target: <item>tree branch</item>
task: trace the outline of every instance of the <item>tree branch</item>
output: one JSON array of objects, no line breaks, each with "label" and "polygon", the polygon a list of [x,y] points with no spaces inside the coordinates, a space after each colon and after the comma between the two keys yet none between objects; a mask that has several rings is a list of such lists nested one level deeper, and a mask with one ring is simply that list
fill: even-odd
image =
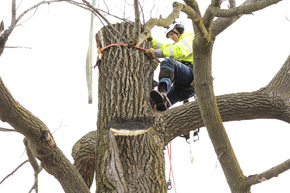
[{"label": "tree branch", "polygon": [[[236,93],[218,96],[216,97],[218,106],[223,122],[234,121],[248,120],[259,119],[275,119],[279,120],[284,121],[290,124],[290,104],[286,105],[288,101],[286,99],[282,100],[276,96],[269,96],[269,93],[260,90],[255,92],[245,93]],[[193,101],[168,110],[156,118],[156,123],[155,127],[159,130],[164,133],[164,138],[165,144],[169,143],[173,139],[183,134],[196,129],[204,126],[203,120],[202,120],[197,101]],[[281,110],[281,106],[284,107]]]},{"label": "tree branch", "polygon": [[145,24],[143,33],[140,35],[138,40],[137,41],[136,46],[140,45],[141,43],[147,39],[151,35],[150,31],[154,26],[167,27],[174,22],[177,17],[178,19],[181,11],[187,14],[189,18],[191,18],[193,21],[194,26],[196,26],[197,31],[196,33],[200,35],[202,37],[203,41],[204,39],[208,41],[209,39],[209,35],[202,22],[202,18],[189,6],[181,3],[175,2],[173,4],[173,8],[172,13],[168,15],[169,16],[165,19],[160,19],[152,18]]},{"label": "tree branch", "polygon": [[151,29],[157,24],[159,20],[157,19],[152,19],[152,17],[149,21],[148,20],[144,26],[143,32],[139,35],[138,39],[134,41],[130,41],[129,39],[128,44],[131,46],[138,46],[144,42],[145,40],[151,36]]},{"label": "tree branch", "polygon": [[43,1],[31,7],[23,12],[20,16],[16,18],[16,0],[13,0],[12,3],[12,10],[11,25],[7,28],[9,29],[4,30],[4,25],[2,21],[0,28],[3,30],[0,30],[0,57],[4,49],[5,45],[6,42],[9,36],[12,32],[17,24],[22,18],[24,16],[29,12],[39,7],[40,5],[47,4],[64,1],[68,1],[66,0],[57,0],[47,1]]},{"label": "tree branch", "polygon": [[13,129],[9,129],[0,127],[0,131],[7,132],[17,132],[17,131]]},{"label": "tree branch", "polygon": [[233,8],[236,7],[236,1],[234,0],[229,0],[229,8]]},{"label": "tree branch", "polygon": [[5,46],[5,48],[12,48],[12,49],[16,48],[27,49],[31,49],[31,47],[15,46]]},{"label": "tree branch", "polygon": [[[50,1],[44,1],[40,2],[29,8],[19,15],[15,21],[14,23],[13,21],[13,25],[10,26],[8,30],[10,31],[11,30],[11,32],[16,25],[22,18],[24,16],[29,12],[33,10],[38,8],[40,6],[44,4],[59,3],[57,2],[68,1],[66,0],[52,0]],[[10,29],[11,27],[12,29]]]},{"label": "tree branch", "polygon": [[[216,97],[218,106],[223,122],[243,120],[262,119],[277,119],[286,122],[290,124],[290,100],[289,102],[290,94],[290,54],[285,62],[274,78],[270,82],[267,86],[253,92],[247,93],[236,93],[218,96]],[[155,127],[164,132],[166,144],[176,137],[182,134],[204,126],[204,124],[201,118],[200,111],[196,100],[168,110],[163,114],[156,118],[157,125]]]},{"label": "tree branch", "polygon": [[12,0],[12,13],[11,22],[11,26],[15,26],[16,24],[16,0]]},{"label": "tree branch", "polygon": [[75,193],[84,192],[90,192],[84,181],[76,169],[64,155],[61,151],[57,146],[49,130],[45,124],[31,113],[19,104],[12,96],[0,78],[0,118],[3,122],[7,122],[17,131],[23,134],[35,147],[34,153],[37,158],[41,161],[43,166],[47,172],[54,176],[59,181],[63,188],[65,192]]},{"label": "tree branch", "polygon": [[8,36],[4,35],[5,31],[4,30],[4,25],[3,21],[1,21],[0,26],[0,56],[1,56],[4,50],[5,46]]},{"label": "tree branch", "polygon": [[[84,3],[75,2],[77,1],[67,0],[66,2],[79,7],[89,11],[92,11],[88,6],[83,4]],[[95,6],[96,11],[97,9],[98,11],[108,15],[116,18],[120,20],[125,22],[129,22],[128,19],[119,17],[108,12],[97,8]]]},{"label": "tree branch", "polygon": [[[212,37],[213,39],[219,34],[235,22],[243,15],[237,15],[235,16],[223,18],[220,18],[214,21],[212,27]],[[264,1],[262,0],[246,0],[245,2],[240,5],[240,7],[246,6],[247,5],[251,5],[260,2]],[[276,1],[278,0],[274,0]]]},{"label": "tree branch", "polygon": [[268,180],[274,177],[279,177],[277,176],[284,172],[290,169],[290,159],[289,159],[284,162],[262,173],[254,175],[251,175],[246,178],[246,182],[248,186],[254,185]]},{"label": "tree branch", "polygon": [[277,3],[281,1],[282,0],[260,0],[260,1],[246,5],[244,5],[229,9],[221,9],[218,7],[210,6],[209,9],[214,16],[219,17],[230,17],[237,16],[245,14],[251,14],[256,11],[260,10]]},{"label": "tree branch", "polygon": [[[195,40],[198,44],[205,43],[206,43],[210,41],[210,36],[207,29],[206,28],[203,22],[203,20],[191,7],[187,5],[188,6],[184,6],[184,9],[183,7],[182,11],[187,14],[188,18],[190,18],[192,21],[194,31],[195,35]],[[190,4],[192,3],[191,1],[187,1],[185,0],[186,3],[189,3],[189,5],[194,6]],[[178,4],[180,4],[179,2]]]},{"label": "tree branch", "polygon": [[29,192],[32,192],[32,190],[35,190],[36,193],[38,193],[38,175],[41,171],[42,169],[43,168],[39,166],[36,160],[34,153],[31,151],[30,147],[31,143],[30,145],[28,141],[25,137],[23,142],[24,142],[25,147],[27,156],[28,156],[28,159],[34,171],[34,177],[35,179],[34,184],[30,190]]},{"label": "tree branch", "polygon": [[37,162],[34,154],[31,150],[29,146],[29,143],[27,139],[25,138],[24,137],[24,141],[23,141],[25,146],[27,157],[28,155],[28,159],[34,171],[35,172],[39,172],[39,171],[41,168],[38,164]]},{"label": "tree branch", "polygon": [[134,0],[134,4],[135,16],[135,24],[134,39],[135,41],[139,39],[139,35],[141,32],[140,19],[140,15],[139,6],[138,4],[139,0]]},{"label": "tree branch", "polygon": [[20,168],[26,163],[29,161],[27,160],[25,161],[18,166],[18,167],[5,177],[4,176],[4,180],[3,178],[2,181],[0,183],[1,184],[7,179],[11,176]]},{"label": "tree branch", "polygon": [[173,5],[173,10],[171,14],[170,13],[166,19],[160,19],[152,18],[145,24],[143,34],[142,32],[137,40],[136,39],[135,45],[133,41],[129,42],[127,43],[132,46],[138,46],[142,44],[147,38],[151,36],[151,30],[154,26],[167,27],[175,21],[175,19],[179,17],[180,12],[183,8],[184,5],[183,4],[174,2]]},{"label": "tree branch", "polygon": [[201,17],[201,13],[197,2],[196,0],[184,0],[184,1],[186,4],[187,5],[191,7],[196,13],[199,17]]},{"label": "tree branch", "polygon": [[261,89],[263,90],[263,92],[271,94],[273,93],[274,96],[279,96],[283,98],[290,103],[290,83],[289,85],[290,79],[290,55],[289,55],[283,66],[281,68],[276,75],[265,88]]},{"label": "tree branch", "polygon": [[208,7],[203,17],[203,22],[207,30],[210,31],[211,26],[212,28],[212,23],[214,19],[214,17],[210,10],[209,9]]},{"label": "tree branch", "polygon": [[126,39],[121,35],[117,29],[115,29],[109,21],[95,8],[87,1],[86,0],[82,0],[92,11],[93,12],[102,18],[111,28],[114,34],[117,35],[118,38],[122,41],[124,42],[122,43],[126,42]]}]

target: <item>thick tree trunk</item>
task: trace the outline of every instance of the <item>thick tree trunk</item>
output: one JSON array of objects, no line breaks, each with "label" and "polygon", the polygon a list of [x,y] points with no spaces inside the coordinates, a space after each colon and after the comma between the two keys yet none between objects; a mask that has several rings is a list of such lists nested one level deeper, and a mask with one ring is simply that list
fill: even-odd
[{"label": "thick tree trunk", "polygon": [[[111,120],[134,120],[145,123],[152,119],[150,114],[151,110],[151,106],[149,100],[149,92],[152,87],[154,68],[151,61],[146,57],[143,50],[135,48],[123,46],[113,46],[103,51],[102,61],[99,66],[99,87],[98,91],[99,99],[96,145],[96,176],[97,192],[159,192],[157,193],[166,192],[166,186],[164,170],[165,164],[163,150],[164,146],[156,132],[152,129],[142,135],[124,136],[117,136],[107,127]],[[108,26],[99,31],[98,37],[103,48],[109,45],[119,43]],[[114,25],[125,38],[130,38],[134,34],[132,25],[123,23]],[[149,44],[142,44],[141,47],[149,47]]]}]

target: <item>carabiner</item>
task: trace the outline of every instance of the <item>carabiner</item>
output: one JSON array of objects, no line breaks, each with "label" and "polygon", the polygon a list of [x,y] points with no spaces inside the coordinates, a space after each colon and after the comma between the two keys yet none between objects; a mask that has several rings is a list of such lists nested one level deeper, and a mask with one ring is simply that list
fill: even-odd
[{"label": "carabiner", "polygon": [[171,190],[172,189],[172,185],[170,180],[168,180],[167,183],[167,190]]},{"label": "carabiner", "polygon": [[199,140],[199,135],[198,134],[200,130],[199,128],[195,130],[193,136],[193,141],[195,142]]}]

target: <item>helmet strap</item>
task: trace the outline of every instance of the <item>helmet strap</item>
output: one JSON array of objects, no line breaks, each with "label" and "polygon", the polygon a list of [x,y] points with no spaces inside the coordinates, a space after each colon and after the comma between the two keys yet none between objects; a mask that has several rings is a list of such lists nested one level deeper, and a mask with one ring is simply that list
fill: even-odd
[{"label": "helmet strap", "polygon": [[180,36],[180,33],[175,31],[175,29],[173,29],[172,32],[179,36]]}]

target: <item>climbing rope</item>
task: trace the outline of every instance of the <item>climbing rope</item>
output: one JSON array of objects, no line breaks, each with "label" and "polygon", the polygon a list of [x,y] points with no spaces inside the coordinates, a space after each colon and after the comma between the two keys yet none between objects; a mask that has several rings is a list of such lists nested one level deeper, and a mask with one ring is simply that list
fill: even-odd
[{"label": "climbing rope", "polygon": [[[101,53],[105,50],[111,47],[119,46],[130,47],[134,48],[139,49],[145,52],[147,49],[137,46],[130,46],[127,44],[113,44],[106,46],[100,50],[101,52]],[[99,65],[101,61],[102,60],[98,58],[100,57],[98,57],[96,65],[95,64],[94,69],[96,66],[100,66]],[[156,58],[154,59],[160,63],[161,62],[157,59],[159,58]]]},{"label": "climbing rope", "polygon": [[101,53],[102,52],[108,48],[116,46],[120,46],[131,47],[136,48],[141,50],[146,51],[147,49],[141,47],[135,46],[130,46],[127,44],[110,44],[112,45],[105,46],[105,47],[101,49]]},{"label": "climbing rope", "polygon": [[174,177],[173,173],[172,162],[172,156],[171,145],[171,141],[169,144],[169,148],[167,144],[167,147],[168,152],[170,167],[169,174],[169,178],[167,182],[167,189],[170,190],[172,189],[172,186],[170,177],[172,174],[173,186],[174,184],[175,193],[177,193],[176,188]]}]

